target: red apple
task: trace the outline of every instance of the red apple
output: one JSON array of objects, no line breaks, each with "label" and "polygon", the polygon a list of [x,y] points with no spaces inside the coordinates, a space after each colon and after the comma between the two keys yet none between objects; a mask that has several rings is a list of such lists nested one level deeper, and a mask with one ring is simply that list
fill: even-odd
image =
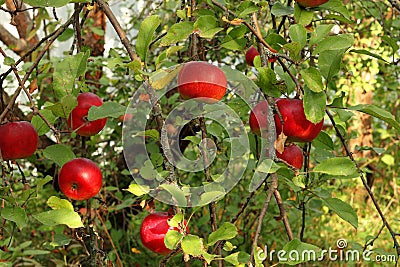
[{"label": "red apple", "polygon": [[[254,62],[253,62],[255,57],[260,55],[257,49],[253,46],[251,46],[248,51],[247,50],[245,57],[247,65],[254,66]],[[268,57],[268,62],[274,62],[278,59],[275,57],[270,57],[269,59]],[[278,52],[274,49],[270,49],[271,52],[275,53]]]},{"label": "red apple", "polygon": [[[303,104],[302,100],[296,99],[278,99],[276,102],[279,111],[280,111],[284,123],[283,128],[283,133],[288,137],[287,141],[302,142],[311,142],[320,132],[322,128],[323,124],[323,118],[319,123],[315,124],[306,119],[304,111]],[[278,115],[276,113],[274,116],[276,126],[277,136],[282,132],[282,125]]]},{"label": "red apple", "polygon": [[284,161],[290,165],[298,169],[301,169],[303,165],[303,153],[300,147],[294,144],[287,145],[284,149],[283,153],[278,153],[280,152],[276,151],[276,156]]},{"label": "red apple", "polygon": [[226,92],[227,84],[227,80],[223,71],[216,66],[206,62],[198,61],[193,61],[185,64],[180,71],[178,75],[178,91],[183,99],[196,99],[205,103],[215,103],[222,99]]},{"label": "red apple", "polygon": [[256,105],[252,110],[250,113],[249,120],[249,124],[252,131],[254,133],[260,136],[266,137],[266,135],[268,131],[268,104],[266,100],[264,100]]},{"label": "red apple", "polygon": [[7,160],[23,159],[33,155],[37,148],[38,142],[38,134],[36,130],[30,122],[24,121],[19,121],[17,122],[10,122],[0,126],[0,159]]},{"label": "red apple", "polygon": [[248,51],[247,51],[245,55],[246,63],[250,66],[254,66],[254,63],[253,62],[255,57],[260,55],[257,49],[253,46],[251,46]]},{"label": "red apple", "polygon": [[69,161],[63,165],[59,173],[58,179],[58,183],[61,191],[68,197],[74,200],[85,200],[89,199],[93,197],[100,191],[102,184],[102,173],[98,166],[92,161],[88,159],[84,158],[76,158]]},{"label": "red apple", "polygon": [[92,121],[88,121],[87,117],[89,109],[93,106],[100,106],[104,103],[101,98],[94,94],[89,92],[79,94],[77,98],[78,104],[72,111],[68,119],[68,126],[78,134],[82,136],[91,136],[95,135],[101,131],[104,127],[108,118],[104,118]]},{"label": "red apple", "polygon": [[329,1],[330,0],[295,0],[298,4],[304,7],[316,7],[325,3]]},{"label": "red apple", "polygon": [[[166,247],[164,241],[165,236],[169,230],[179,231],[179,229],[172,227],[168,224],[168,220],[174,217],[166,212],[154,212],[145,217],[141,225],[140,230],[140,237],[143,245],[152,251],[159,254],[166,255],[172,251]],[[187,223],[184,221],[185,225]]]}]

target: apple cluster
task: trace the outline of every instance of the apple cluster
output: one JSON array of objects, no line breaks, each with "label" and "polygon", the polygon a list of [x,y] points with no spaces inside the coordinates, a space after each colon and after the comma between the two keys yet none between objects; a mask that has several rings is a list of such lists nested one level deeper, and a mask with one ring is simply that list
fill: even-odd
[{"label": "apple cluster", "polygon": [[[321,131],[323,124],[323,118],[319,123],[315,124],[307,120],[304,112],[303,101],[298,99],[293,99],[283,98],[274,100],[279,113],[274,114],[274,118],[276,133],[279,136],[282,132],[287,138],[287,144],[282,152],[276,151],[276,156],[295,168],[301,169],[303,162],[303,154],[301,149],[296,145],[289,142],[310,142],[314,140]],[[268,131],[268,102],[265,100],[256,105],[252,110],[250,114],[249,121],[250,129],[257,135],[265,137]]]},{"label": "apple cluster", "polygon": [[[92,160],[85,158],[75,158],[64,164],[60,170],[58,178],[59,187],[63,194],[73,200],[86,200],[92,198],[100,191],[102,184],[102,173],[99,167]],[[89,92],[80,93],[77,98],[78,104],[71,112],[67,122],[70,128],[79,135],[84,136],[92,136],[98,134],[104,127],[107,120],[106,118],[90,121],[87,118],[89,110],[92,106],[101,106],[103,102],[101,98],[94,94]]]}]

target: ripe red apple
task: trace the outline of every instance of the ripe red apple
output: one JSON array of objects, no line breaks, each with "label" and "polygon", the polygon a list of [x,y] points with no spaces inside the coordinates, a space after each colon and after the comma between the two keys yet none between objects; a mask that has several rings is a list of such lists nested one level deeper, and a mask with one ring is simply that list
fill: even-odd
[{"label": "ripe red apple", "polygon": [[[245,55],[246,63],[251,66],[254,66],[254,62],[253,62],[255,57],[260,55],[257,49],[253,46],[251,46],[248,51],[247,51]],[[275,62],[277,60],[276,57],[270,57],[269,59],[268,57],[268,62]],[[275,49],[271,49],[270,48],[271,52],[276,53],[277,51]]]},{"label": "ripe red apple", "polygon": [[268,120],[267,122],[268,114],[268,104],[266,100],[263,101],[259,103],[251,110],[249,118],[249,124],[252,131],[254,133],[260,136],[266,137],[266,135],[268,131]]},{"label": "ripe red apple", "polygon": [[295,0],[298,4],[304,7],[316,7],[325,3],[329,1],[330,0]]},{"label": "ripe red apple", "polygon": [[250,66],[254,66],[254,64],[253,62],[255,57],[260,55],[257,49],[253,46],[251,46],[246,53],[245,56],[246,63]]},{"label": "ripe red apple", "polygon": [[59,173],[58,179],[58,183],[61,191],[68,197],[75,200],[85,200],[89,199],[93,197],[100,191],[102,184],[102,173],[98,166],[92,161],[88,159],[84,158],[76,158],[69,161],[63,165]]},{"label": "ripe red apple", "polygon": [[38,134],[36,130],[30,122],[24,121],[19,121],[17,122],[10,122],[0,126],[0,159],[7,160],[23,159],[33,155],[37,148],[38,140]]},{"label": "ripe red apple", "polygon": [[[152,251],[159,254],[166,255],[172,251],[166,247],[164,241],[165,236],[169,230],[179,231],[178,228],[171,227],[168,223],[168,219],[170,219],[174,216],[168,214],[167,212],[154,212],[146,216],[141,225],[140,230],[140,237],[143,245]],[[186,221],[183,222],[186,224]]]},{"label": "ripe red apple", "polygon": [[[284,122],[283,129],[283,133],[288,137],[287,141],[302,142],[311,142],[320,132],[322,128],[323,124],[323,118],[319,123],[315,124],[306,119],[304,111],[303,104],[302,100],[296,99],[287,99],[285,98],[276,100],[277,107],[281,114]],[[282,125],[280,121],[279,117],[276,113],[274,116],[277,134],[278,136],[282,131]]]},{"label": "ripe red apple", "polygon": [[283,149],[285,150],[281,153],[280,154],[277,150],[276,152],[276,156],[284,161],[290,165],[298,169],[301,169],[303,165],[303,153],[300,147],[294,144],[290,144]]},{"label": "ripe red apple", "polygon": [[200,98],[199,101],[206,103],[215,103],[222,99],[225,94],[227,86],[227,80],[223,71],[216,66],[206,62],[198,61],[193,61],[185,64],[180,71],[178,75],[178,91],[184,100]]},{"label": "ripe red apple", "polygon": [[68,126],[78,134],[82,136],[91,136],[95,135],[101,131],[104,127],[108,118],[104,118],[93,121],[88,121],[87,117],[89,109],[93,106],[100,106],[104,103],[101,98],[94,94],[89,92],[85,92],[78,95],[77,100],[78,104],[72,111],[68,119]]}]

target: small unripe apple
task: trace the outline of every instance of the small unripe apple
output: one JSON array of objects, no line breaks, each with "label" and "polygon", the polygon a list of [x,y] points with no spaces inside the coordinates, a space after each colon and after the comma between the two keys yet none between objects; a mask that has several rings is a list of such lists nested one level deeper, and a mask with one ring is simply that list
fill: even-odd
[{"label": "small unripe apple", "polygon": [[100,106],[104,103],[101,98],[94,94],[89,92],[85,92],[78,95],[77,100],[78,104],[72,111],[68,119],[68,126],[78,134],[82,136],[91,136],[95,135],[101,131],[104,127],[108,118],[104,118],[92,121],[88,121],[87,117],[89,109],[93,106]]},{"label": "small unripe apple", "polygon": [[[153,212],[146,216],[141,225],[140,230],[140,237],[143,245],[150,250],[156,253],[160,254],[165,255],[172,251],[165,246],[164,239],[168,231],[171,230],[179,231],[179,229],[172,227],[168,224],[168,220],[174,217],[166,212]],[[186,224],[185,220],[183,224]]]},{"label": "small unripe apple", "polygon": [[183,99],[196,99],[201,102],[208,103],[215,103],[222,99],[226,92],[227,86],[227,80],[223,71],[218,67],[206,62],[198,61],[192,61],[184,64],[178,75],[178,91]]},{"label": "small unripe apple", "polygon": [[303,165],[303,153],[300,147],[294,144],[290,144],[283,149],[285,150],[281,153],[280,154],[277,150],[276,152],[276,156],[295,168],[297,169],[301,169]]},{"label": "small unripe apple", "polygon": [[7,160],[23,159],[33,155],[37,148],[38,142],[38,134],[36,130],[30,122],[24,121],[19,121],[17,122],[10,122],[0,126],[0,159]]},{"label": "small unripe apple", "polygon": [[63,194],[68,197],[74,200],[85,200],[89,199],[93,197],[100,191],[102,184],[102,173],[97,164],[90,160],[85,158],[76,158],[69,161],[63,165],[59,173],[58,180],[59,187]]},{"label": "small unripe apple", "polygon": [[268,108],[269,110],[268,104],[266,100],[263,101],[259,103],[251,110],[249,118],[249,124],[252,131],[254,133],[259,136],[261,136],[266,137],[266,136],[268,132]]},{"label": "small unripe apple", "polygon": [[[322,119],[319,123],[315,124],[307,120],[304,112],[303,101],[298,99],[285,99],[279,99],[276,101],[277,107],[282,117],[284,123],[283,128],[283,133],[288,137],[287,141],[298,142],[311,142],[320,132],[322,128],[324,119]],[[277,135],[281,134],[282,130],[282,125],[278,114],[274,114]]]},{"label": "small unripe apple", "polygon": [[330,0],[295,0],[298,4],[304,7],[316,7],[321,5],[329,1]]}]

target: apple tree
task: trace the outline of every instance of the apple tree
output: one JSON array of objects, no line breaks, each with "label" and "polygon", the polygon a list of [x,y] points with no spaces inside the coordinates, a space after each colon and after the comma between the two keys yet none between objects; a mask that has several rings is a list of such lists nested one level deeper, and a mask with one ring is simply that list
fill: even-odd
[{"label": "apple tree", "polygon": [[[395,263],[400,255],[398,214],[399,209],[399,88],[400,5],[396,1],[300,0],[278,0],[274,1],[188,0],[140,1],[0,0],[0,61],[0,133],[1,195],[0,266],[257,266],[284,265],[335,266],[341,263],[374,265],[377,258]],[[328,248],[336,251],[334,257],[325,253]]]}]

